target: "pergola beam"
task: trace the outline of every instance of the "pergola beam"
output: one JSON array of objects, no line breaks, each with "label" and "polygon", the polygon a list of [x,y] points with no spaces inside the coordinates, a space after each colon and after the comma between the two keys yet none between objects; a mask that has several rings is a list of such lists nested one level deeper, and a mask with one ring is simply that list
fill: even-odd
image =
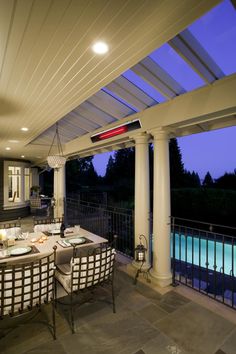
[{"label": "pergola beam", "polygon": [[[139,133],[147,131],[150,132],[154,129],[162,127],[169,128],[176,134],[181,131],[181,135],[186,135],[184,130],[189,131],[198,124],[207,123],[210,130],[220,127],[228,126],[236,124],[236,103],[235,99],[236,85],[236,74],[235,74],[217,81],[210,85],[177,97],[170,101],[149,108],[141,112],[125,118],[119,121],[97,130],[102,131],[134,119],[141,119],[142,128],[138,130]],[[82,150],[87,153],[92,150],[95,151],[105,146],[109,149],[113,151],[113,145],[117,145],[117,143],[131,141],[133,138],[129,136],[129,133],[126,133],[121,136],[111,138],[111,139],[93,144],[88,134],[65,144],[65,154],[70,155],[75,154]]]}]

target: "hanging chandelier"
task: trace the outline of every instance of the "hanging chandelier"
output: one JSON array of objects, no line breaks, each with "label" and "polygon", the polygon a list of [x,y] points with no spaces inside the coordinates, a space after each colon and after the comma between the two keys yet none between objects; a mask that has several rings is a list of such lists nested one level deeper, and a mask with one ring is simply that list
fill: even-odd
[{"label": "hanging chandelier", "polygon": [[[61,143],[58,130],[58,123],[56,123],[56,131],[51,145],[49,151],[47,159],[48,164],[50,168],[57,169],[62,168],[66,163],[66,157],[63,156],[63,152]],[[57,145],[58,154],[54,154],[50,155],[50,154],[55,141]]]}]

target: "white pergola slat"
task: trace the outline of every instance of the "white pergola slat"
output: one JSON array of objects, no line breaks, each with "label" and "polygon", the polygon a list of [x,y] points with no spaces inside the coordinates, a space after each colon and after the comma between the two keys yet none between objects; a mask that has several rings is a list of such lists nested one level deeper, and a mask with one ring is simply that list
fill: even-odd
[{"label": "white pergola slat", "polygon": [[135,73],[140,76],[151,85],[164,96],[169,99],[175,97],[175,96],[185,92],[184,88],[183,88],[166,72],[157,64],[151,58],[147,57],[139,63],[132,68]]},{"label": "white pergola slat", "polygon": [[116,119],[104,113],[104,114],[98,109],[90,103],[86,102],[85,102],[79,106],[76,110],[76,111],[84,117],[101,126],[103,126],[106,124],[116,121]]},{"label": "white pergola slat", "polygon": [[134,113],[130,108],[123,104],[107,93],[102,90],[98,92],[89,99],[88,102],[90,102],[96,106],[97,107],[118,119],[120,119],[130,114],[131,112]]},{"label": "white pergola slat", "polygon": [[119,85],[117,82],[113,81],[113,82],[109,84],[106,86],[109,90],[113,92],[124,100],[129,104],[130,104],[136,108],[137,110],[141,111],[147,108],[148,106],[141,101],[134,95],[127,90],[129,89],[126,89]]},{"label": "white pergola slat", "polygon": [[158,103],[157,101],[156,101],[152,98],[146,93],[131,82],[128,79],[121,75],[121,76],[116,79],[115,81],[118,85],[122,87],[126,90],[128,90],[130,94],[134,95],[139,101],[143,103],[147,106],[151,106]]},{"label": "white pergola slat", "polygon": [[206,83],[211,83],[217,79],[221,78],[225,76],[223,72],[201,45],[196,39],[190,32],[189,30],[185,30],[179,34],[169,41],[169,43],[178,53],[197,73],[197,74],[201,76]]},{"label": "white pergola slat", "polygon": [[67,115],[66,118],[70,123],[84,130],[85,131],[90,132],[100,127],[101,126],[87,119],[81,115],[75,110],[74,110]]}]

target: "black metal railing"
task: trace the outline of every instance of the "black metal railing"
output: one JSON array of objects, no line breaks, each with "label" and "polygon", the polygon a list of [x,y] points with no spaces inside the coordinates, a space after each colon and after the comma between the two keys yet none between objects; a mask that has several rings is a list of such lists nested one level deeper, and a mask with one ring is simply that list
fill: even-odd
[{"label": "black metal railing", "polygon": [[133,257],[134,253],[134,218],[133,211],[129,209],[119,208],[85,201],[74,199],[76,198],[67,198],[66,203],[66,209],[68,224],[73,225],[80,224],[81,227],[102,237],[107,238],[110,242],[115,234],[118,236],[117,243],[117,249],[121,252],[130,257]]},{"label": "black metal railing", "polygon": [[[172,261],[173,280],[173,284],[180,283],[192,288],[226,305],[236,309],[236,279],[235,275],[236,267],[236,228],[223,226],[214,224],[209,224],[197,221],[172,217],[171,222]],[[214,230],[225,230],[224,234]]]}]

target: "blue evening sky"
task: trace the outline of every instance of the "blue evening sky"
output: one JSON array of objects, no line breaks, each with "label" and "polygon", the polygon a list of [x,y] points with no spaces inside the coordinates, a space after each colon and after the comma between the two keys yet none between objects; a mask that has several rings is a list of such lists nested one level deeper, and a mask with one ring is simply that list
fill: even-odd
[{"label": "blue evening sky", "polygon": [[[187,170],[198,172],[201,179],[203,179],[206,173],[209,171],[213,178],[218,178],[226,172],[233,172],[236,167],[236,127],[227,128],[193,135],[184,137],[178,138],[178,142],[182,155],[184,165]],[[93,162],[97,173],[102,176],[105,174],[107,162],[111,153],[104,153],[95,156]]]},{"label": "blue evening sky", "polygon": [[[211,174],[215,179],[227,172],[233,172],[236,167],[236,127],[232,127],[219,130],[186,136],[178,139],[179,146],[181,150],[183,161],[186,169],[198,172],[202,179],[208,170]],[[236,72],[236,11],[229,0],[225,0],[192,24],[188,28],[221,69],[226,76]],[[187,91],[193,90],[206,84],[177,53],[171,48],[169,44],[165,44],[150,54],[150,58],[154,61],[171,76]],[[122,74],[125,77],[145,92],[157,102],[164,102],[165,98],[150,85],[135,74],[131,69]],[[93,160],[95,168],[99,175],[104,175],[108,159],[111,153],[96,155]],[[123,103],[127,105],[133,112],[137,110],[125,101]]]}]

